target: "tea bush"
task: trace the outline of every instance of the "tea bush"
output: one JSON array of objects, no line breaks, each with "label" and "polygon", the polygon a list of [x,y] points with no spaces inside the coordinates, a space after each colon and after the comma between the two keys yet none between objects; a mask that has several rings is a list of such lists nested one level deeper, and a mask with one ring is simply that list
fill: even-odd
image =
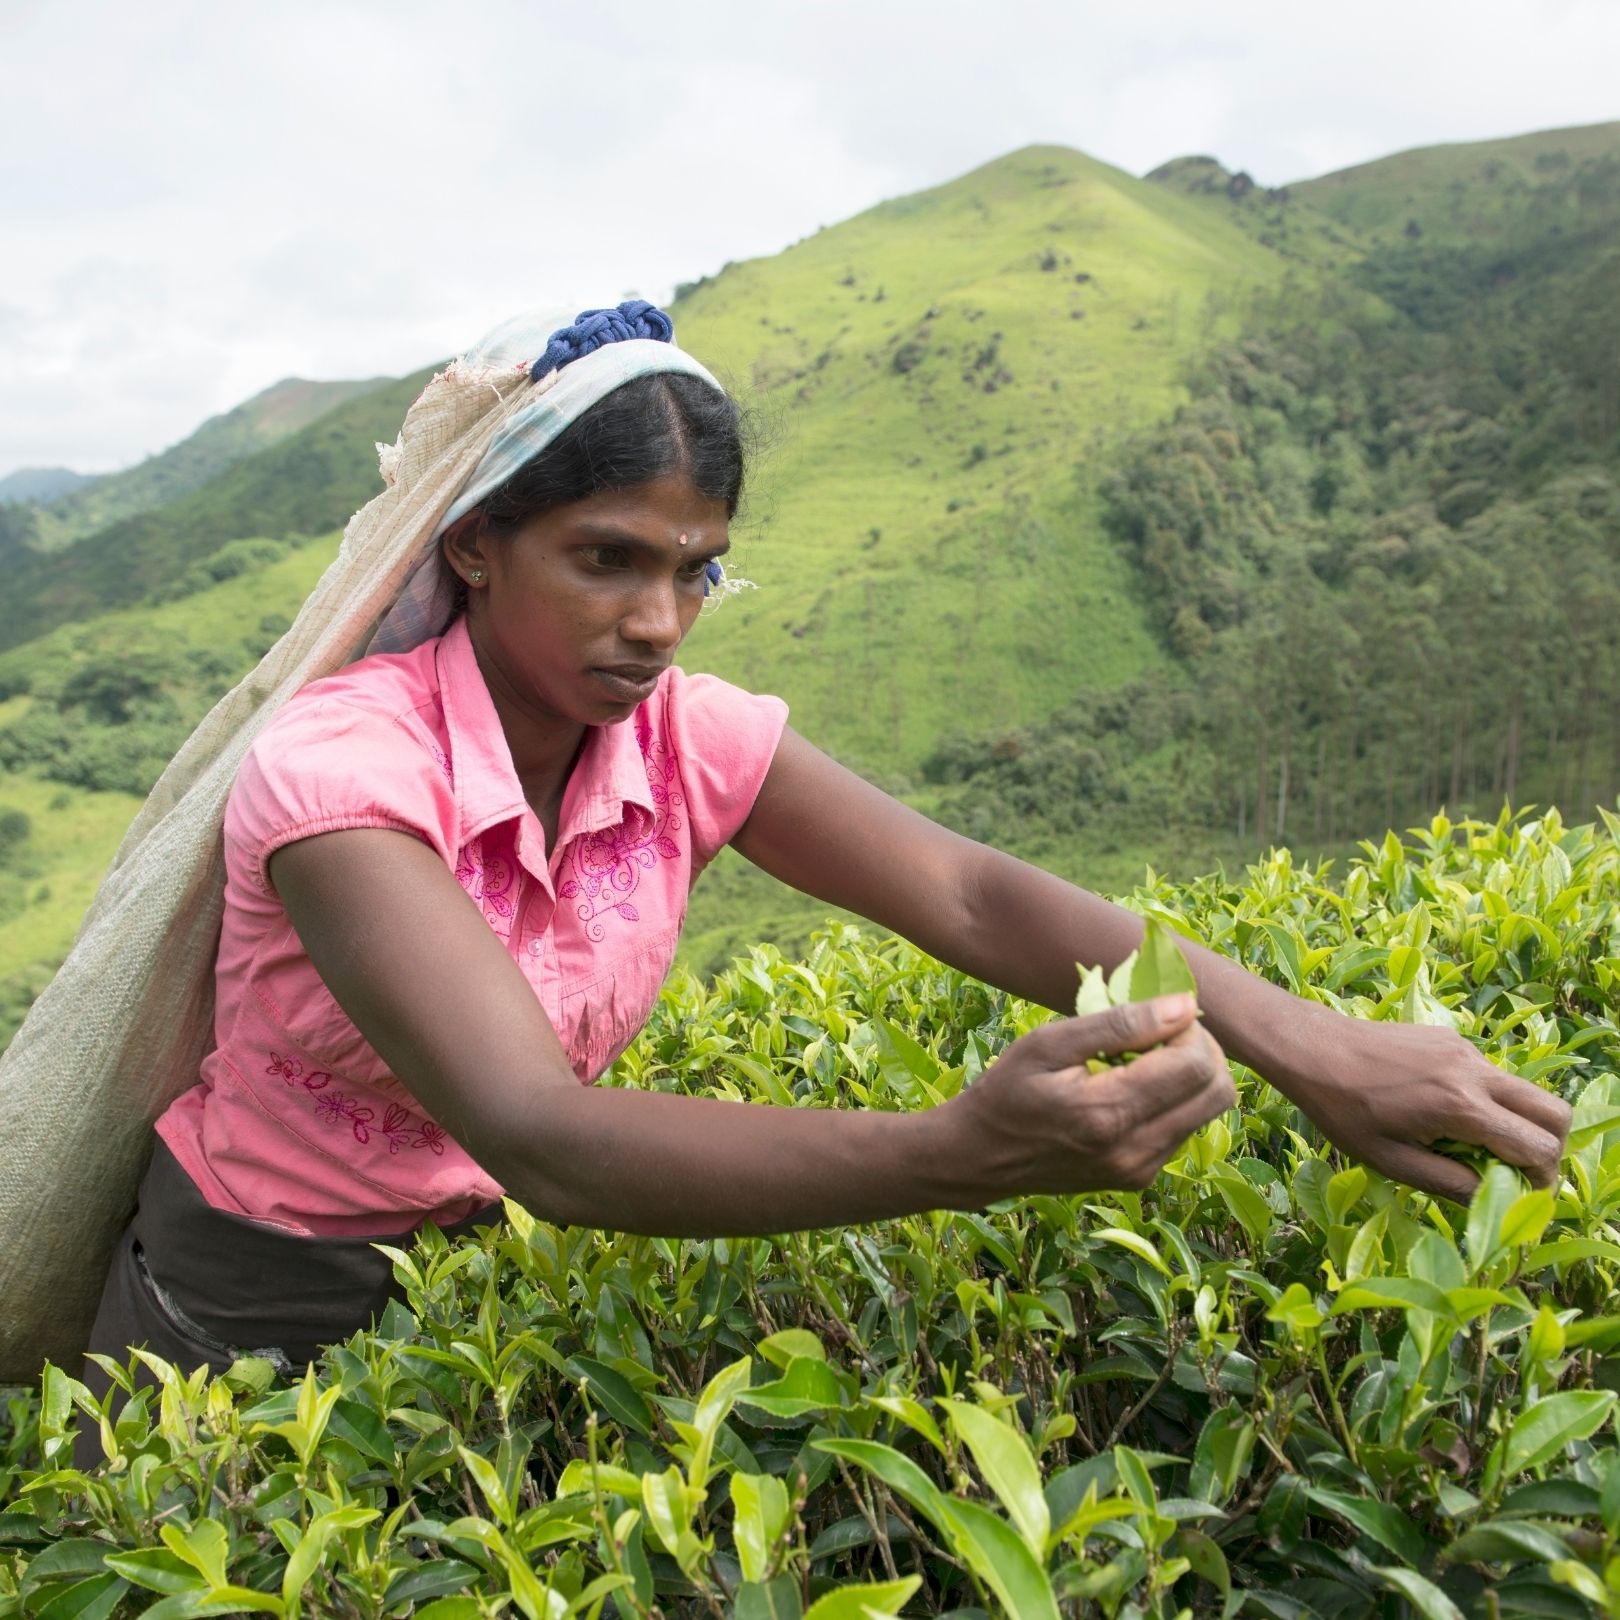
[{"label": "tea bush", "polygon": [[[1201,1130],[1147,1192],[1030,1200],[772,1240],[668,1241],[545,1226],[510,1204],[507,1222],[455,1247],[433,1232],[393,1260],[407,1297],[289,1388],[252,1360],[213,1380],[150,1361],[163,1390],[96,1403],[65,1371],[46,1369],[38,1399],[15,1397],[0,1438],[0,1615],[83,1620],[245,1613],[386,1617],[733,1615],[744,1620],[937,1614],[1323,1617],[1620,1614],[1620,1314],[1613,1309],[1620,1198],[1620,818],[1576,828],[1503,816],[1495,825],[1445,821],[1369,846],[1339,884],[1277,852],[1241,877],[1148,883],[1132,900],[1306,996],[1367,1018],[1452,1024],[1497,1060],[1575,1100],[1575,1125],[1560,1187],[1534,1191],[1496,1164],[1466,1211],[1397,1187],[1335,1155],[1282,1096],[1240,1071],[1240,1109]],[[616,1074],[617,1083],[795,1107],[925,1108],[969,1084],[1011,1039],[1048,1017],[892,942],[841,928],[821,935],[802,963],[762,948],[709,984],[678,977]],[[109,1460],[88,1474],[71,1467],[74,1425],[88,1425]]]}]

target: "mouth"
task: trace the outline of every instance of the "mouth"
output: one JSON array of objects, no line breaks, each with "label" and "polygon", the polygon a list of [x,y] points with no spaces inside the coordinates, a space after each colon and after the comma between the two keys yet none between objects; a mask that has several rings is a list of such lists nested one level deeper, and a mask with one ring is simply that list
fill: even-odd
[{"label": "mouth", "polygon": [[666,665],[626,665],[593,668],[590,673],[614,694],[618,700],[631,703],[640,703],[650,697]]}]

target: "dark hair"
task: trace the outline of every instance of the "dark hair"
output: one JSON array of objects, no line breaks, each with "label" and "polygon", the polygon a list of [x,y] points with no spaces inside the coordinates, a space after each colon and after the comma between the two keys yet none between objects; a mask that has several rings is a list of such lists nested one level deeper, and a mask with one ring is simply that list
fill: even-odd
[{"label": "dark hair", "polygon": [[742,494],[746,463],[741,413],[732,398],[698,378],[684,373],[655,373],[630,381],[604,397],[481,503],[484,527],[498,534],[515,529],[538,514],[611,490],[628,489],[683,471],[702,495],[724,502],[729,517],[735,517]]}]

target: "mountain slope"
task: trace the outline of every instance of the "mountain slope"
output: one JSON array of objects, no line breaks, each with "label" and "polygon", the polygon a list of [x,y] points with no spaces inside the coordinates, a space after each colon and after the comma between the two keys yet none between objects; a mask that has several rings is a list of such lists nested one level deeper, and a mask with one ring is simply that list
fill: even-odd
[{"label": "mountain slope", "polygon": [[[1285,258],[1197,202],[1066,149],[1040,146],[1015,153],[942,187],[884,204],[770,258],[732,266],[686,293],[673,309],[682,343],[740,386],[775,443],[756,473],[752,527],[739,530],[736,565],[760,585],[699,625],[687,661],[751,685],[787,692],[807,733],[874,774],[911,771],[944,729],[1026,721],[1046,714],[1081,684],[1117,684],[1164,658],[1135,598],[1129,563],[1098,534],[1091,473],[1121,433],[1161,417],[1181,398],[1184,361],[1217,333],[1235,330],[1251,297],[1289,268]],[[230,539],[331,529],[378,489],[372,441],[392,438],[422,375],[363,395],[164,508],[110,526],[59,558],[19,559],[0,610],[0,648],[70,620],[139,600]]]},{"label": "mountain slope", "polygon": [[191,565],[233,539],[318,534],[341,524],[380,488],[374,442],[393,439],[406,409],[432,372],[424,371],[353,397],[265,450],[249,455],[204,486],[160,508],[122,520],[54,555],[11,554],[5,569],[7,590],[0,602],[0,648],[11,647],[60,625],[138,601],[172,582]]},{"label": "mountain slope", "polygon": [[37,543],[43,550],[57,550],[118,521],[155,508],[199,488],[248,455],[278,443],[350,399],[385,385],[387,378],[317,382],[288,377],[230,410],[208,419],[186,439],[128,469],[85,481],[68,492],[30,497],[45,503],[36,513]]},{"label": "mountain slope", "polygon": [[782,446],[762,468],[761,532],[738,545],[738,567],[761,585],[695,633],[688,660],[739,681],[789,693],[804,730],[875,773],[910,770],[944,729],[1019,722],[1046,713],[1078,684],[1116,684],[1163,658],[1135,600],[1129,566],[1097,533],[1089,477],[1119,434],[1163,415],[1179,400],[1184,359],[1216,333],[1234,328],[1251,294],[1282,276],[1284,260],[1197,203],[1064,148],[1033,146],[928,192],[886,203],[768,259],[732,266],[685,296],[674,310],[681,341],[751,393]]},{"label": "mountain slope", "polygon": [[[802,732],[929,812],[1088,882],[1182,860],[1223,824],[1239,861],[1274,827],[1333,843],[1449,801],[1453,809],[1514,788],[1580,799],[1614,767],[1596,695],[1620,678],[1620,570],[1612,471],[1620,457],[1620,158],[1607,128],[1411,154],[1292,188],[1265,190],[1207,158],[1178,159],[1141,181],[1064,148],[1030,148],[686,288],[674,309],[680,338],[751,402],[766,441],[732,562],[760,585],[700,619],[681,661],[787,697]],[[290,615],[348,514],[378,490],[373,441],[391,439],[426,372],[359,396],[183,498],[40,559],[0,520],[0,751],[17,804],[63,819],[0,887],[1,1000],[27,994],[47,962],[27,941],[68,938],[93,867],[86,831],[68,872],[57,836],[117,819],[101,790],[143,787],[189,722]],[[790,940],[824,911],[723,858],[689,915],[692,961],[767,935]],[[1582,561],[1578,589],[1556,578],[1564,555]],[[327,535],[293,550],[252,536]]]},{"label": "mountain slope", "polygon": [[1581,232],[1599,214],[1611,216],[1620,199],[1620,121],[1534,133],[1484,142],[1447,144],[1411,150],[1291,185],[1288,192],[1374,240],[1419,239],[1450,244],[1492,245],[1528,230],[1544,236]]}]

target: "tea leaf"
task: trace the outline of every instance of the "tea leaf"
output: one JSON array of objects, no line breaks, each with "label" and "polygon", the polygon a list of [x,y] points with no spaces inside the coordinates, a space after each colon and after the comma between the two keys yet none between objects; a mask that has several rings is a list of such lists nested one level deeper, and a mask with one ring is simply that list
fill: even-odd
[{"label": "tea leaf", "polygon": [[941,1407],[954,1430],[967,1446],[979,1470],[1018,1529],[1035,1557],[1044,1559],[1051,1521],[1037,1466],[1021,1436],[986,1412],[960,1401],[946,1401]]},{"label": "tea leaf", "polygon": [[1549,1396],[1518,1415],[1508,1433],[1504,1461],[1504,1472],[1510,1476],[1542,1465],[1563,1450],[1566,1445],[1592,1435],[1609,1416],[1618,1397],[1611,1391],[1569,1391]]},{"label": "tea leaf", "polygon": [[1137,952],[1129,982],[1131,1001],[1144,1001],[1180,992],[1197,994],[1197,984],[1173,929],[1159,918],[1150,916],[1146,924],[1144,938]]}]

